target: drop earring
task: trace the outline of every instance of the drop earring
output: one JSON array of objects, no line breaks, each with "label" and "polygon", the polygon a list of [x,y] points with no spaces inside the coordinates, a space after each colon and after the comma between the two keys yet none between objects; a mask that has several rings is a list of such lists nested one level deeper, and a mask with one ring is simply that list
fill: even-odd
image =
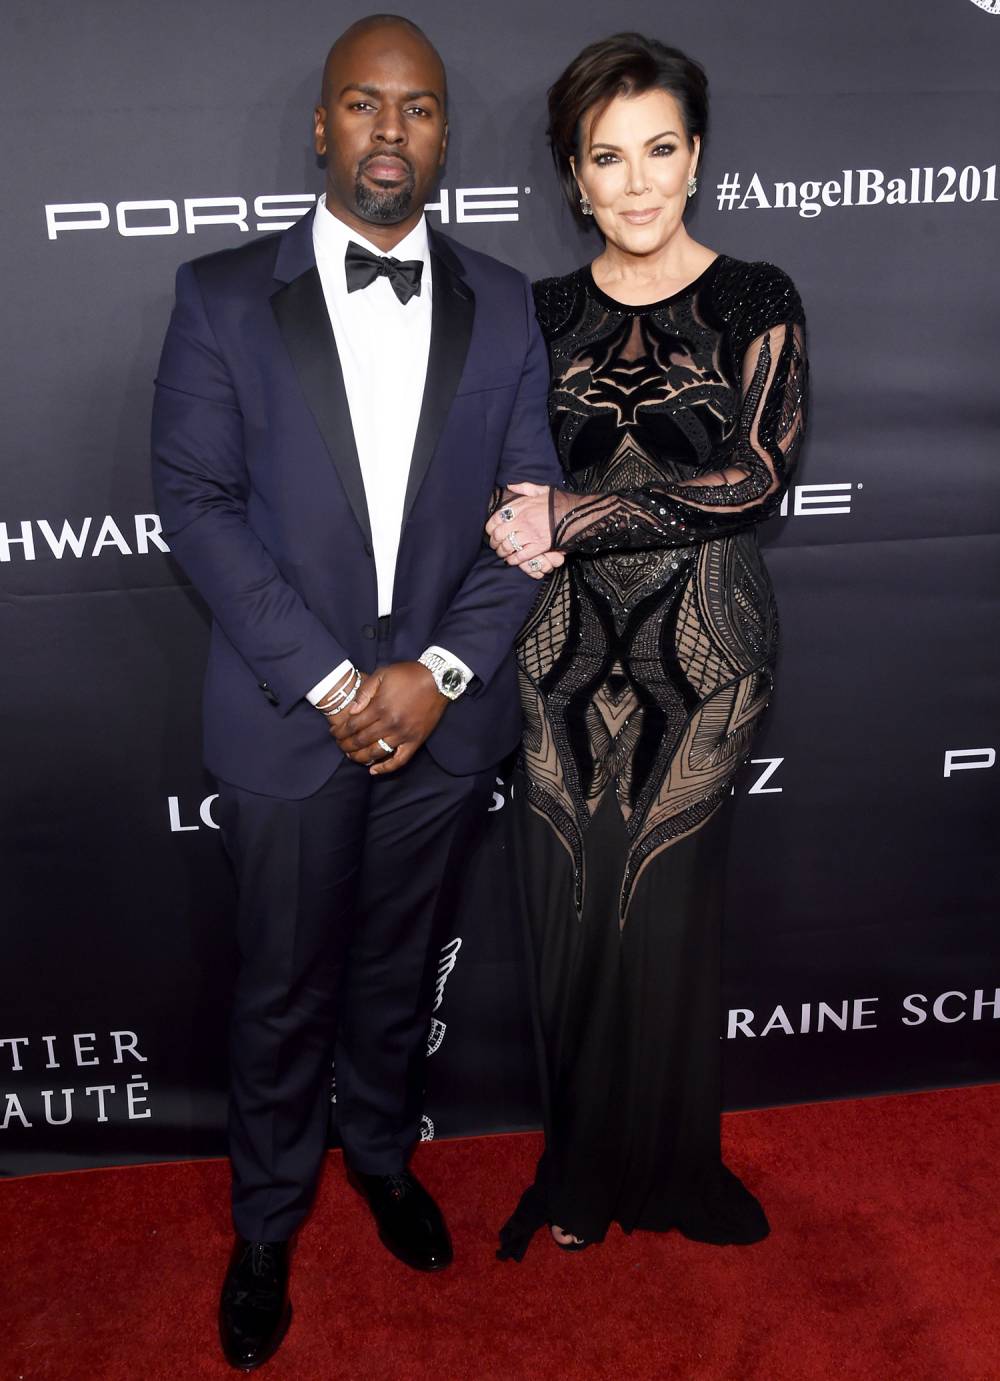
[{"label": "drop earring", "polygon": [[698,184],[697,176],[693,176],[688,178],[687,187],[687,194],[688,198],[692,197],[697,192]]},{"label": "drop earring", "polygon": [[580,199],[580,208],[583,215],[588,216],[593,216],[593,211],[592,204],[585,194],[581,194]]}]

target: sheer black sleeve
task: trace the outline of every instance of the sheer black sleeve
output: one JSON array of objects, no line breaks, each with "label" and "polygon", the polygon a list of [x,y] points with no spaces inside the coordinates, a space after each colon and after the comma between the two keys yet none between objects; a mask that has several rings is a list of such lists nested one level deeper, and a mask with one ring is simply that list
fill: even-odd
[{"label": "sheer black sleeve", "polygon": [[747,296],[739,305],[730,328],[730,344],[741,375],[741,404],[732,436],[694,480],[656,483],[636,490],[579,495],[557,494],[553,546],[567,552],[594,555],[607,551],[681,546],[742,530],[773,515],[779,509],[804,437],[807,384],[804,315],[793,284],[781,271],[762,264],[756,280],[746,284]]}]

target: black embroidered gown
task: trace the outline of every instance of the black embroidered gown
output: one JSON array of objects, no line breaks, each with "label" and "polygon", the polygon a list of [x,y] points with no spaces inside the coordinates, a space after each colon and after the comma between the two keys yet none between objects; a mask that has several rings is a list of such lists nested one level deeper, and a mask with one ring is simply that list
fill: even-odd
[{"label": "black embroidered gown", "polygon": [[[626,1230],[676,1228],[691,1238],[718,1243],[756,1241],[769,1231],[760,1204],[723,1164],[720,1149],[720,930],[726,835],[733,776],[746,758],[771,690],[777,626],[771,585],[758,547],[756,524],[778,510],[802,440],[806,373],[803,312],[794,285],[779,269],[722,255],[684,290],[642,308],[623,305],[598,290],[589,268],[535,285],[536,305],[552,364],[551,423],[569,486],[579,498],[558,522],[554,538],[569,559],[550,579],[518,642],[525,731],[515,794],[518,866],[531,954],[543,1076],[546,1146],[535,1181],[501,1235],[501,1256],[520,1258],[533,1232],[547,1220],[588,1241],[600,1241],[614,1220]],[[723,482],[701,488],[689,482],[714,471]]]}]

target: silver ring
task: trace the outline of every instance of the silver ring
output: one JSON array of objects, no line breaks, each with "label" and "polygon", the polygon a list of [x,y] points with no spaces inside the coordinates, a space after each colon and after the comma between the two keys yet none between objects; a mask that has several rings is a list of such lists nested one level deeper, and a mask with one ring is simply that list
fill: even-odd
[{"label": "silver ring", "polygon": [[536,557],[527,562],[529,570],[536,571],[540,569],[542,564],[541,559]]},{"label": "silver ring", "polygon": [[392,756],[396,750],[382,738],[377,738],[377,744],[388,756]]},{"label": "silver ring", "polygon": [[513,551],[520,552],[523,548],[523,544],[518,541],[515,532],[508,533],[507,539],[509,542]]},{"label": "silver ring", "polygon": [[508,505],[500,510],[499,516],[502,521],[509,524],[514,518],[515,514],[513,508]]}]

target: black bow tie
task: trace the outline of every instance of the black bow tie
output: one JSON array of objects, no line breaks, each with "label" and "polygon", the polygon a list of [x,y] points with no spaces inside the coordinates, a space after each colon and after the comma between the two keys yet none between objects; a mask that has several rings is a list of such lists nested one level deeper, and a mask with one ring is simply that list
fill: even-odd
[{"label": "black bow tie", "polygon": [[380,276],[387,277],[399,301],[405,305],[411,298],[420,294],[423,260],[401,261],[388,256],[381,256],[371,253],[358,243],[350,241],[346,251],[345,260],[347,289],[349,293],[366,288]]}]

